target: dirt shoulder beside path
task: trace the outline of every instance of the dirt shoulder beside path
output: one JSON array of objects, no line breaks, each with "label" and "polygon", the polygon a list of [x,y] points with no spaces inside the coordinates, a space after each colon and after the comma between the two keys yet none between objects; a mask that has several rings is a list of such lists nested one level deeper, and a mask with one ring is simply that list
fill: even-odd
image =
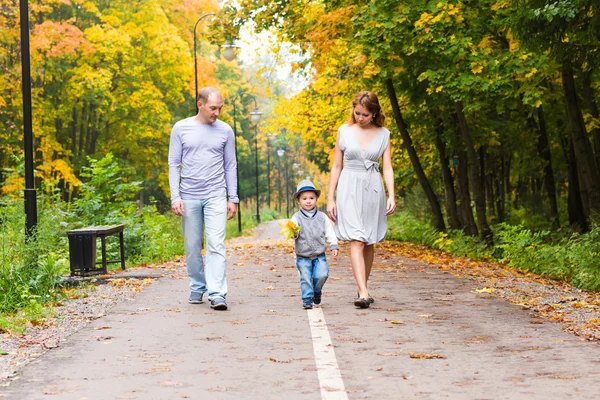
[{"label": "dirt shoulder beside path", "polygon": [[[376,302],[369,310],[358,310],[351,304],[356,294],[346,246],[342,246],[341,257],[330,259],[331,275],[325,287],[322,308],[349,399],[378,398],[455,399],[595,399],[600,382],[600,346],[581,337],[593,339],[597,329],[588,322],[600,316],[592,295],[550,282],[483,264],[469,265],[465,261],[429,252],[416,246],[392,243],[379,246],[370,286]],[[0,397],[19,399],[59,398],[64,399],[152,399],[199,398],[209,395],[218,398],[317,399],[322,397],[306,310],[302,309],[293,252],[289,242],[277,241],[279,228],[275,222],[261,226],[252,238],[240,238],[229,241],[229,312],[215,312],[206,305],[187,304],[188,288],[183,262],[177,261],[154,273],[162,278],[132,296],[133,290],[102,316],[95,319],[39,358],[25,366],[0,389]],[[556,310],[562,307],[562,320],[548,313],[548,304]],[[570,311],[586,311],[580,324]],[[421,257],[430,264],[407,257]],[[584,335],[578,337],[564,329]]]}]

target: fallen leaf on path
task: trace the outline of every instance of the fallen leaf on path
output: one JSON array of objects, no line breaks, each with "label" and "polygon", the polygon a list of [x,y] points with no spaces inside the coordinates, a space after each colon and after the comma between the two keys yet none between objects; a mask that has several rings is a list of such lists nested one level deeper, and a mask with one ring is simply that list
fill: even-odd
[{"label": "fallen leaf on path", "polygon": [[263,289],[264,290],[275,290],[276,288],[272,286],[270,286]]},{"label": "fallen leaf on path", "polygon": [[270,357],[269,360],[277,363],[291,363],[291,360],[279,360],[275,358]]},{"label": "fallen leaf on path", "polygon": [[412,352],[407,354],[411,355],[410,356],[410,358],[417,359],[445,359],[446,357],[442,355],[435,353],[418,353]]},{"label": "fallen leaf on path", "polygon": [[428,318],[434,315],[430,314],[422,314],[418,316],[424,318]]},{"label": "fallen leaf on path", "polygon": [[181,384],[177,381],[173,381],[170,380],[166,381],[160,382],[160,385],[163,386],[177,386]]},{"label": "fallen leaf on path", "polygon": [[478,293],[486,293],[490,294],[494,293],[495,289],[493,288],[485,287],[481,289],[475,289],[475,292]]},{"label": "fallen leaf on path", "polygon": [[209,388],[208,391],[211,392],[224,392],[228,390],[228,388],[226,387],[218,387],[214,388]]},{"label": "fallen leaf on path", "polygon": [[377,355],[382,356],[397,356],[401,355],[401,353],[395,352],[393,353],[377,353]]}]

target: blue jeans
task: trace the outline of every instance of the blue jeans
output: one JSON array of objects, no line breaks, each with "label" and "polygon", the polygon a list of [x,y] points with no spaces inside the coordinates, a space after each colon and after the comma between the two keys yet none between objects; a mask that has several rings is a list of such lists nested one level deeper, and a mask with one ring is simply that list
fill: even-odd
[{"label": "blue jeans", "polygon": [[303,301],[312,300],[315,293],[320,294],[329,274],[329,269],[325,254],[323,253],[313,260],[297,256],[296,259],[296,265],[298,269],[300,278],[300,285]]},{"label": "blue jeans", "polygon": [[[227,293],[226,270],[226,252],[224,243],[226,230],[227,202],[225,197],[200,200],[183,200],[184,208],[182,223],[187,269],[190,280],[190,292],[203,293],[208,292],[208,301],[217,298],[225,298]],[[206,231],[206,255],[204,261],[202,254],[204,231]]]}]

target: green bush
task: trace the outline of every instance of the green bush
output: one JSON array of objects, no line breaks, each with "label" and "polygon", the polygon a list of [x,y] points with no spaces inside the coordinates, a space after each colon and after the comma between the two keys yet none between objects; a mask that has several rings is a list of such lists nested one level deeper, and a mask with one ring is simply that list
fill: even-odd
[{"label": "green bush", "polygon": [[445,233],[437,232],[430,224],[420,221],[406,212],[401,212],[388,220],[389,228],[387,237],[391,239],[427,245],[434,248],[446,251],[451,254],[476,259],[487,259],[506,263],[512,267],[568,282],[579,288],[594,290],[600,290],[600,226],[593,226],[592,230],[585,234],[566,234],[561,231],[550,231],[546,230],[534,231],[522,225],[499,224],[493,227],[496,242],[490,247],[477,237],[466,236],[461,230]]},{"label": "green bush", "polygon": [[413,216],[407,212],[400,212],[388,219],[388,231],[387,238],[393,240],[403,241],[427,245],[428,246],[433,247],[439,236],[437,230],[427,223]]}]

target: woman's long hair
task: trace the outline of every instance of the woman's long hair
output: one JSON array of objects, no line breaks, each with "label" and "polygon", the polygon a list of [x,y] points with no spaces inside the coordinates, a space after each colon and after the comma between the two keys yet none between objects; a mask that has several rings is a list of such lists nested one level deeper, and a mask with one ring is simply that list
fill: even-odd
[{"label": "woman's long hair", "polygon": [[360,91],[355,97],[352,102],[352,108],[351,115],[347,122],[350,126],[356,123],[356,120],[354,116],[354,110],[356,106],[360,104],[368,110],[373,116],[372,123],[378,127],[383,127],[385,120],[385,116],[379,102],[377,95],[371,92],[367,91]]}]

